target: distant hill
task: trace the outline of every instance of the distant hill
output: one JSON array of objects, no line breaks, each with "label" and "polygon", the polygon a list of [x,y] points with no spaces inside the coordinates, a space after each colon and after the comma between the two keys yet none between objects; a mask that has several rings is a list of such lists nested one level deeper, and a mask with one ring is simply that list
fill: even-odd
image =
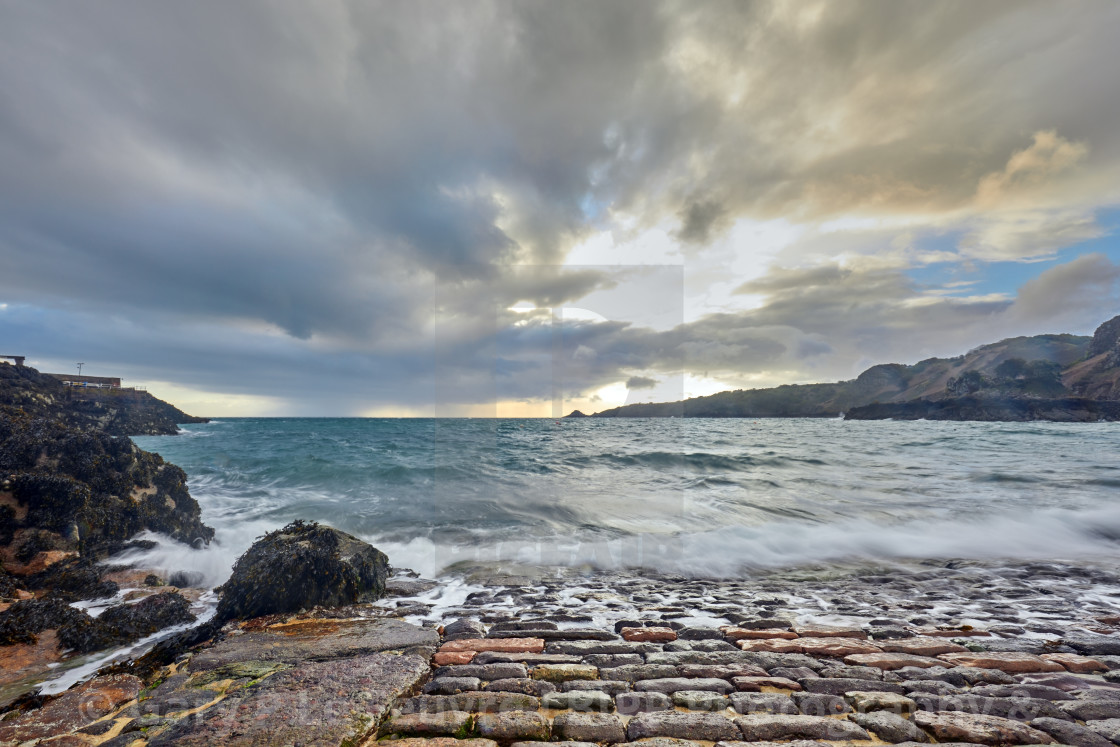
[{"label": "distant hill", "polygon": [[[836,417],[846,414],[862,417],[914,417],[917,412],[936,412],[948,419],[1089,419],[1092,414],[1108,420],[1117,408],[1085,407],[1076,400],[1108,401],[1120,400],[1120,316],[1101,325],[1092,337],[1063,334],[1051,334],[1011,338],[982,346],[956,358],[931,358],[912,365],[882,364],[869,368],[853,380],[831,383],[781,386],[773,388],[729,391],[675,402],[633,404],[598,412],[591,417]],[[1069,407],[1091,415],[1062,418],[1054,414]],[[930,408],[920,404],[893,410],[890,405],[938,402],[945,406]],[[949,406],[950,401],[971,398],[972,405]],[[969,417],[977,413],[986,413],[986,417]],[[975,405],[976,399],[987,404],[983,407]],[[870,412],[858,409],[874,405]],[[1022,400],[1031,404],[1013,404]],[[1043,407],[1043,399],[1052,403]]]},{"label": "distant hill", "polygon": [[170,435],[178,432],[177,424],[207,422],[205,418],[191,416],[145,391],[110,389],[87,389],[66,387],[60,381],[31,367],[0,363],[0,408],[8,407],[34,417],[44,417],[62,421],[69,426],[85,430],[98,430],[110,435]]}]

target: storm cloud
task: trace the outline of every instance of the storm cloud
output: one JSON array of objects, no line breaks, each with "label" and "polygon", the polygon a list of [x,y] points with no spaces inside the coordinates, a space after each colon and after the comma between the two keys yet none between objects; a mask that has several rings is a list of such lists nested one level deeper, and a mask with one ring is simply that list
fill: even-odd
[{"label": "storm cloud", "polygon": [[[600,387],[694,375],[733,386],[844,378],[873,363],[951,353],[1010,334],[1088,330],[1119,311],[1111,213],[1120,202],[1120,80],[1114,75],[1120,7],[1108,0],[1050,2],[645,2],[348,2],[80,2],[3,3],[0,22],[0,343],[50,369],[81,359],[129,376],[228,398],[231,412],[334,414],[591,396]],[[982,290],[923,279],[919,271],[946,266],[967,273],[1022,261],[1039,263],[1032,275]],[[633,290],[639,262],[682,265],[681,286],[656,294]],[[612,312],[594,320],[551,310],[595,306]],[[750,238],[776,223],[789,235],[772,245]]]}]

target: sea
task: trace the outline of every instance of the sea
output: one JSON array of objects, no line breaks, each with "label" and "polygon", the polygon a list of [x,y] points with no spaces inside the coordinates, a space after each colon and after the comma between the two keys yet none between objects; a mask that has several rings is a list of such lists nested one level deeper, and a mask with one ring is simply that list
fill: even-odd
[{"label": "sea", "polygon": [[[686,580],[823,579],[870,569],[960,568],[987,573],[1004,589],[1008,577],[1038,576],[1058,585],[1047,591],[1090,609],[1120,610],[1120,428],[1110,424],[847,421],[840,419],[495,419],[225,418],[186,426],[175,436],[134,437],[134,442],[186,470],[189,489],[217,537],[206,547],[193,547],[149,532],[154,548],[108,559],[163,573],[189,572],[199,586],[211,588],[226,581],[236,560],[256,538],[297,519],[322,522],[360,537],[386,553],[395,572],[439,581],[421,599],[424,612],[406,620],[432,625],[482,589],[472,577],[526,572],[575,579],[609,579],[611,574]],[[175,627],[119,649],[71,660],[40,686],[40,693],[60,692],[112,661],[137,655]],[[985,624],[984,599],[945,575],[940,598],[953,598],[962,621]],[[828,622],[812,594],[789,607],[799,618]],[[218,595],[206,590],[193,607],[201,622],[212,615]],[[1028,619],[1039,613],[1033,600],[1000,602]],[[123,588],[115,598],[79,604],[93,614],[128,597]],[[1015,563],[1050,563],[1044,575]]]},{"label": "sea", "polygon": [[135,437],[135,443],[184,468],[205,522],[217,530],[216,542],[201,551],[167,541],[144,559],[154,567],[198,572],[215,586],[226,579],[234,561],[257,537],[296,519],[320,521],[365,539],[387,554],[391,564],[433,579],[466,567],[524,565],[602,570],[647,569],[710,578],[736,577],[763,569],[843,562],[939,558],[1075,559],[1115,556],[1120,546],[1120,431],[1114,424],[849,421],[837,419],[468,419],[241,418],[184,426],[179,436]]}]

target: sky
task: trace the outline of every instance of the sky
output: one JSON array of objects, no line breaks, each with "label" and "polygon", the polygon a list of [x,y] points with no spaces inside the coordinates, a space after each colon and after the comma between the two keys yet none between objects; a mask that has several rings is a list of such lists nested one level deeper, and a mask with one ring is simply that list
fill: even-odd
[{"label": "sky", "polygon": [[876,362],[911,363],[1015,335],[1091,331],[1120,311],[1120,7],[1114,0],[887,0],[739,2],[634,0],[292,1],[0,0],[0,354],[23,355],[40,370],[120,377],[201,416],[544,416],[744,388],[849,379]]}]

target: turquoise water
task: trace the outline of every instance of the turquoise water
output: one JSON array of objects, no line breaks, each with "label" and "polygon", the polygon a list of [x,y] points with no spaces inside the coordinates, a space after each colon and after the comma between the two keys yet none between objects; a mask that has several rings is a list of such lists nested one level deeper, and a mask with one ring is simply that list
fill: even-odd
[{"label": "turquoise water", "polygon": [[749,570],[861,559],[984,558],[1069,558],[1115,554],[1120,531],[1120,429],[1113,424],[1038,424],[799,420],[574,420],[230,419],[186,427],[180,436],[135,438],[136,443],[185,468],[206,522],[218,529],[218,545],[187,560],[168,543],[166,565],[198,567],[217,583],[253,538],[294,518],[316,519],[363,537],[388,553],[392,563],[432,575],[458,563],[492,562],[601,567],[652,567],[702,576],[727,576]]}]

